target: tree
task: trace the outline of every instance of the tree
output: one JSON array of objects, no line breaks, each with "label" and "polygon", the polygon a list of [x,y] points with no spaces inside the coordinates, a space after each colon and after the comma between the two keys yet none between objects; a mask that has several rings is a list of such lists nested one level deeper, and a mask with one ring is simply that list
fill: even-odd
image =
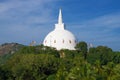
[{"label": "tree", "polygon": [[102,64],[103,65],[107,64],[107,63],[112,61],[114,55],[111,48],[110,48],[106,46],[98,46],[96,49],[97,52],[95,53],[100,54],[100,60]]},{"label": "tree", "polygon": [[67,76],[66,75],[66,80],[95,80],[95,73],[91,64],[87,63],[87,61],[82,58],[83,57],[77,56],[73,59],[74,67],[73,65],[69,72]]},{"label": "tree", "polygon": [[106,76],[106,80],[118,80],[113,78],[115,77],[113,76],[116,76],[116,73],[114,69],[115,65],[113,62],[109,62],[107,65],[103,66],[104,71]]},{"label": "tree", "polygon": [[16,54],[12,57],[10,57],[12,58],[8,60],[4,66],[4,67],[10,71],[11,71],[11,75],[17,80],[45,80],[47,77],[48,76],[52,74],[56,73],[58,65],[59,65],[58,59],[53,56],[54,55],[46,54]]},{"label": "tree", "polygon": [[95,47],[91,47],[93,48],[89,48],[89,53],[91,54],[95,54],[97,51]]},{"label": "tree", "polygon": [[76,50],[77,50],[81,52],[82,52],[82,53],[84,57],[85,60],[87,57],[87,50],[88,52],[87,43],[83,41],[78,43],[77,42],[76,48],[75,46]]}]

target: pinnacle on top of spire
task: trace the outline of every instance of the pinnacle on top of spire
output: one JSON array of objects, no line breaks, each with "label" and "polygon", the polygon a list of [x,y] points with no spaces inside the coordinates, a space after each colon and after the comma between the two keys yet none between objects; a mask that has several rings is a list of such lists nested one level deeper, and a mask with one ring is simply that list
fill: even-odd
[{"label": "pinnacle on top of spire", "polygon": [[55,30],[64,30],[65,28],[65,26],[63,22],[62,21],[62,12],[60,8],[59,11],[58,22],[59,23],[55,24]]},{"label": "pinnacle on top of spire", "polygon": [[59,12],[58,23],[58,24],[62,24],[62,12],[60,8]]}]

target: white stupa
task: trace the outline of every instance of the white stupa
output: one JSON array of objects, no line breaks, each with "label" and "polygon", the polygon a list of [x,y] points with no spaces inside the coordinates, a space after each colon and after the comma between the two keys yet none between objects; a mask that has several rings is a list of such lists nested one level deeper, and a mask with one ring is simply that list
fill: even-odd
[{"label": "white stupa", "polygon": [[61,8],[59,11],[58,24],[55,24],[55,29],[48,34],[45,38],[43,42],[43,45],[46,46],[53,47],[57,49],[58,50],[64,49],[75,50],[76,42],[75,36],[69,31],[65,29],[65,26],[63,22],[62,21],[62,15]]}]

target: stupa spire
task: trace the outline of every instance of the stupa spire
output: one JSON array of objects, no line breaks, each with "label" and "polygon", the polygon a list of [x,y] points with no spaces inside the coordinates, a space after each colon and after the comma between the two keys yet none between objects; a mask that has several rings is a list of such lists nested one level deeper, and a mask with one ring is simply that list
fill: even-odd
[{"label": "stupa spire", "polygon": [[62,12],[60,8],[59,12],[58,23],[58,24],[62,24]]},{"label": "stupa spire", "polygon": [[63,22],[62,21],[62,12],[60,8],[59,11],[58,22],[59,23],[55,24],[55,30],[62,30],[60,29],[64,30],[65,28],[65,26]]}]

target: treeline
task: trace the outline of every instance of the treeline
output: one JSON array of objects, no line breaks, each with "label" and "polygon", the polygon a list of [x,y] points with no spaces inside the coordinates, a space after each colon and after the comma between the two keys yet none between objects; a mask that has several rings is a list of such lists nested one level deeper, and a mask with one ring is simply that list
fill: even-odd
[{"label": "treeline", "polygon": [[120,52],[116,52],[112,51],[112,49],[105,46],[101,46],[90,48],[88,51],[88,47],[86,43],[87,42],[79,42],[76,46],[76,50],[73,51],[69,50],[62,50],[58,51],[53,48],[47,47],[42,45],[36,46],[25,46],[13,54],[7,54],[3,56],[0,56],[0,80],[119,80],[120,78]]}]

